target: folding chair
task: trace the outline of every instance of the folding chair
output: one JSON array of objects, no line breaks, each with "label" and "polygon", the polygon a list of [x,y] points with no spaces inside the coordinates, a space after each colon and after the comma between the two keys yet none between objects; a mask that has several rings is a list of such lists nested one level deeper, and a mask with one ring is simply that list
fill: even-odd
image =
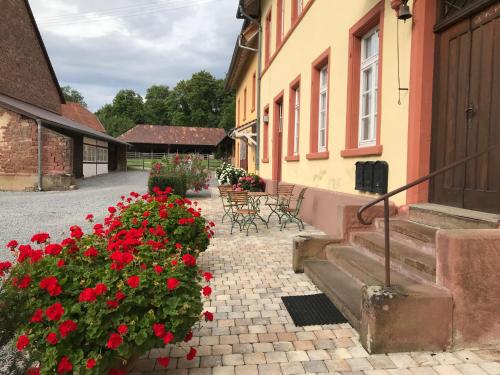
[{"label": "folding chair", "polygon": [[269,223],[271,216],[275,213],[278,217],[280,225],[283,214],[279,209],[281,207],[288,207],[290,200],[292,196],[295,185],[293,184],[279,184],[278,187],[277,194],[273,195],[270,195],[266,202],[266,206],[268,206],[271,211],[267,219],[267,223]]},{"label": "folding chair", "polygon": [[236,223],[242,232],[246,227],[246,235],[248,236],[250,226],[253,225],[258,233],[257,226],[255,222],[255,219],[258,213],[258,210],[251,208],[250,209],[248,191],[228,191],[229,197],[232,223],[231,228],[231,234],[233,233],[233,229]]},{"label": "folding chair", "polygon": [[222,223],[223,223],[226,216],[230,217],[231,212],[228,192],[233,190],[231,185],[220,185],[222,186],[218,186],[218,188],[222,202],[224,213],[222,217]]},{"label": "folding chair", "polygon": [[289,223],[294,222],[298,225],[300,231],[304,229],[304,225],[302,220],[299,216],[300,210],[307,188],[303,188],[296,199],[293,198],[290,200],[295,202],[293,209],[290,204],[287,207],[283,206],[279,207],[279,209],[282,213],[282,220],[280,230],[281,232],[285,226]]}]

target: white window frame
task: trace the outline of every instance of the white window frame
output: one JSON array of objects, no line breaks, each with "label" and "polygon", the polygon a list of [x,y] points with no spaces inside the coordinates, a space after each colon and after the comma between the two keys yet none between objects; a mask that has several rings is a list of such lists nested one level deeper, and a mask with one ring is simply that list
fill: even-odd
[{"label": "white window frame", "polygon": [[279,133],[282,133],[283,129],[283,101],[282,99],[279,103],[278,101],[278,111],[279,121],[278,125],[279,127],[278,129]]},{"label": "white window frame", "polygon": [[285,35],[285,0],[282,0],[281,7],[281,13],[280,18],[281,16],[281,22],[280,39],[280,43],[283,42]]},{"label": "white window frame", "polygon": [[[379,32],[379,28],[378,26],[363,36],[361,40],[361,45],[360,80],[359,105],[358,138],[358,147],[367,147],[376,145],[377,133],[377,125],[378,88],[379,55],[380,51]],[[367,40],[375,35],[376,36],[375,40],[376,52],[370,56],[365,56]],[[364,73],[371,69],[372,74],[368,90],[365,90],[364,85]],[[365,96],[370,97],[370,106],[368,115],[363,113]],[[363,120],[369,119],[368,134],[364,134]]]},{"label": "white window frame", "polygon": [[303,11],[303,0],[296,0],[297,17],[297,18],[300,17]]},{"label": "white window frame", "polygon": [[[328,65],[326,65],[319,70],[319,89],[318,104],[319,108],[318,113],[318,152],[326,151],[327,139],[327,128],[328,106]],[[324,103],[324,108],[322,108],[322,103]]]},{"label": "white window frame", "polygon": [[298,155],[299,151],[299,138],[300,116],[300,87],[296,87],[294,91],[295,96],[294,109],[294,136],[293,153],[294,155]]}]

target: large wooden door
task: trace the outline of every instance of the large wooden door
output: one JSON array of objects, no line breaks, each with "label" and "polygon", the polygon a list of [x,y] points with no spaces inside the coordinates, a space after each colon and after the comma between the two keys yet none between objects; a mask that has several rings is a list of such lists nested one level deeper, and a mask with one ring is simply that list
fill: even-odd
[{"label": "large wooden door", "polygon": [[[432,139],[433,169],[438,169],[467,156],[475,154],[500,141],[500,1],[490,7],[468,17],[438,34],[438,51],[436,65],[436,97]],[[482,211],[500,213],[500,150],[495,150],[479,158],[439,176],[432,182],[431,201],[442,204]]]}]

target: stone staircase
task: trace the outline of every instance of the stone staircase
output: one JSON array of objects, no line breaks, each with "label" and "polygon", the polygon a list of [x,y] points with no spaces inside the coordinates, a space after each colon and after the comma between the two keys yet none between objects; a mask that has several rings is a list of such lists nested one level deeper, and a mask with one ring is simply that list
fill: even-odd
[{"label": "stone staircase", "polygon": [[350,232],[348,241],[326,244],[318,256],[304,257],[303,270],[308,276],[332,301],[359,332],[362,343],[370,353],[379,353],[422,350],[445,350],[452,347],[453,298],[449,290],[436,282],[436,235],[439,229],[487,229],[498,228],[499,216],[431,204],[412,205],[407,216],[396,216],[390,219],[391,259],[391,288],[383,288],[385,272],[384,263],[384,223],[382,219],[375,219],[373,229]]}]

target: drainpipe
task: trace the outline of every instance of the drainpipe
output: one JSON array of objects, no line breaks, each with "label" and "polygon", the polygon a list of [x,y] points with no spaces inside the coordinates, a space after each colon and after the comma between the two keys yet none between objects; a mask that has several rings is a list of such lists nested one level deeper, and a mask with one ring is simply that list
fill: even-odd
[{"label": "drainpipe", "polygon": [[41,119],[37,119],[36,121],[38,128],[38,191],[42,191],[43,190],[42,183],[43,174],[42,169],[42,146],[43,148],[42,141],[42,130],[43,128]]},{"label": "drainpipe", "polygon": [[258,27],[258,46],[257,50],[258,54],[258,60],[257,83],[257,92],[256,125],[256,170],[259,171],[260,157],[260,133],[261,111],[261,83],[262,61],[262,27],[259,21],[251,17],[245,13],[242,5],[240,3],[239,8],[240,14],[252,23]]}]

